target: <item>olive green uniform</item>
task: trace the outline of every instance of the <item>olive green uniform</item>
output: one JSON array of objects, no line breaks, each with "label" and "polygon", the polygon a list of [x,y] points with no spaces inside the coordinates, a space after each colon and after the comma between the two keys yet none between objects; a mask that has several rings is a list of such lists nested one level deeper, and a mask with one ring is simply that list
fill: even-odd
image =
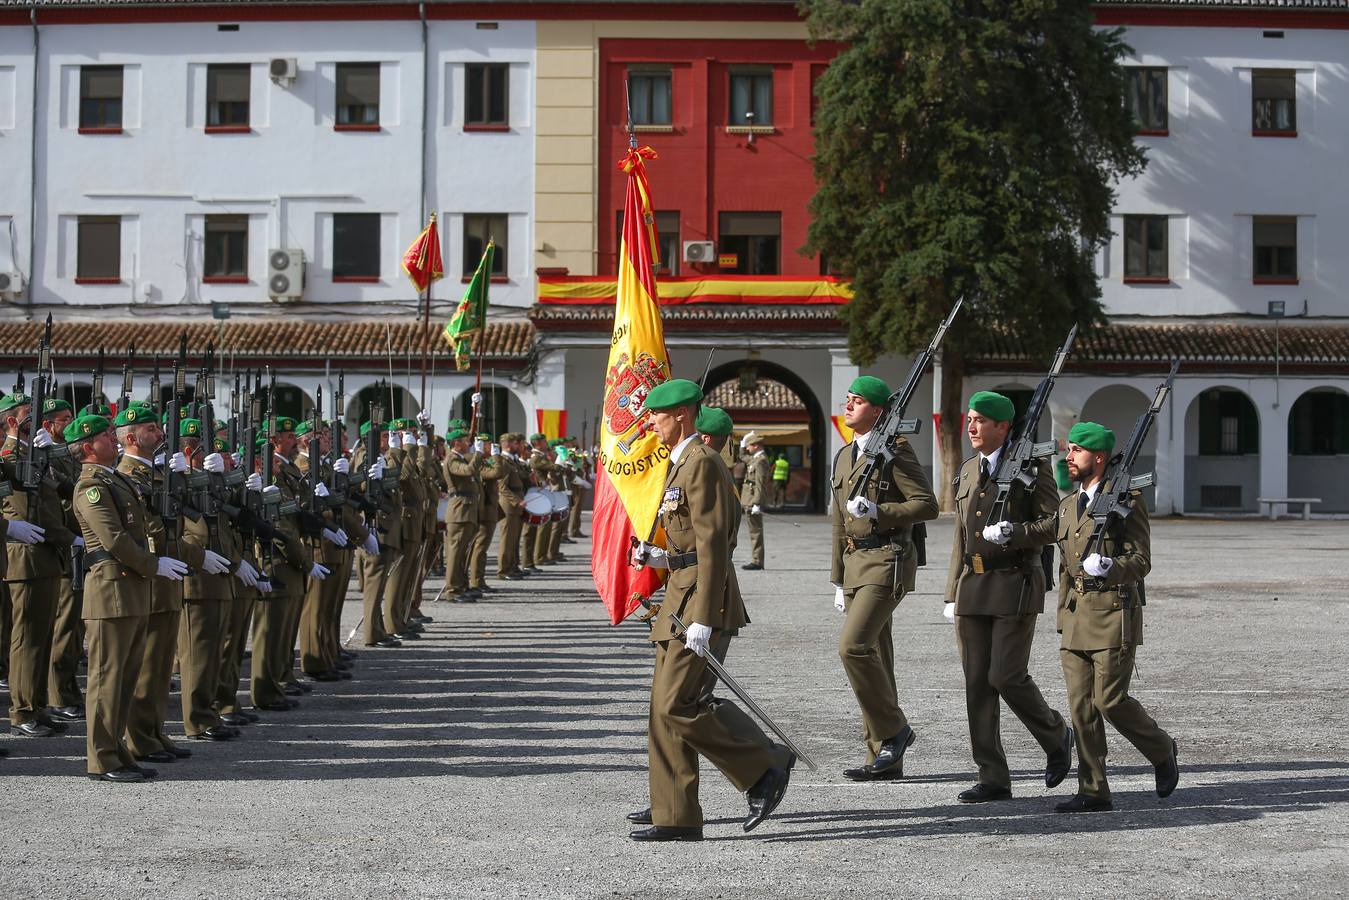
[{"label": "olive green uniform", "polygon": [[[767,507],[769,486],[771,482],[771,466],[764,452],[760,451],[749,458],[746,464],[746,472],[741,493],[741,501],[749,531],[751,555],[751,563],[763,566],[765,561],[763,518],[762,510]],[[751,514],[751,508],[759,506],[760,512]]]},{"label": "olive green uniform", "polygon": [[843,448],[835,458],[831,483],[832,556],[831,581],[844,589],[846,616],[839,644],[839,655],[862,712],[863,734],[871,762],[884,742],[896,736],[908,723],[897,697],[891,622],[894,611],[906,592],[914,590],[917,564],[912,526],[937,517],[940,509],[926,476],[910,444],[901,436],[895,442],[895,459],[885,465],[879,477],[873,476],[858,494],[877,505],[877,518],[856,518],[845,509],[851,492],[866,468],[866,458],[855,441]]},{"label": "olive green uniform", "polygon": [[1137,646],[1142,643],[1142,605],[1145,578],[1150,570],[1150,526],[1146,504],[1136,492],[1133,511],[1120,527],[1110,529],[1097,552],[1115,562],[1104,577],[1094,579],[1083,572],[1081,564],[1095,521],[1085,515],[1080,489],[1060,501],[1056,519],[1038,526],[1039,538],[1051,533],[1061,553],[1058,628],[1061,635],[1061,660],[1076,739],[1078,758],[1079,794],[1102,801],[1111,798],[1105,770],[1107,756],[1105,722],[1109,723],[1155,766],[1164,765],[1173,755],[1173,740],[1128,692]]},{"label": "olive green uniform", "polygon": [[520,572],[520,548],[523,513],[521,506],[529,484],[528,469],[517,456],[503,454],[500,458],[502,477],[497,480],[500,533],[498,548],[498,578]]},{"label": "olive green uniform", "polygon": [[484,463],[483,455],[474,451],[465,456],[452,447],[447,450],[444,468],[449,491],[446,515],[446,575],[449,594],[454,595],[462,594],[469,586],[468,564],[472,543],[476,536],[480,502],[480,489],[479,472]]},{"label": "olive green uniform", "polygon": [[964,673],[967,712],[973,756],[982,784],[1010,790],[1011,778],[1000,734],[1000,697],[1023,723],[1047,754],[1057,752],[1065,744],[1067,724],[1058,712],[1049,707],[1027,669],[1038,616],[1044,610],[1045,577],[1040,558],[1045,523],[1052,523],[1057,515],[1058,495],[1050,464],[1040,461],[1033,490],[1026,490],[1020,482],[1014,482],[1000,518],[1013,524],[1010,540],[1003,546],[985,541],[981,533],[988,524],[998,489],[978,454],[965,462],[955,482],[956,507],[954,539],[946,597],[955,603],[957,641]]},{"label": "olive green uniform", "polygon": [[142,662],[147,623],[152,603],[152,583],[156,578],[158,558],[150,547],[149,525],[155,520],[148,508],[148,495],[123,475],[103,466],[85,463],[73,496],[73,506],[86,546],[86,558],[92,560],[86,577],[83,612],[88,636],[88,678],[86,698],[87,746],[87,773],[102,774],[136,765],[133,754],[124,739],[128,729],[133,693]]},{"label": "olive green uniform", "polygon": [[[296,516],[283,514],[274,525],[276,532],[272,544],[273,554],[272,591],[264,597],[255,612],[252,637],[251,696],[255,706],[286,704],[285,689],[293,677],[295,646],[299,617],[306,589],[306,580],[313,564],[313,555],[308,542],[301,536]],[[273,482],[280,489],[282,505],[297,501],[301,481],[298,469],[278,456],[273,459]],[[272,447],[263,447],[263,452],[272,452]]]},{"label": "olive green uniform", "polygon": [[[75,591],[73,557],[71,571],[61,578],[55,620],[51,652],[47,704],[56,707],[81,707],[84,703],[77,678],[80,661],[84,653],[85,631],[82,618],[83,591]],[[80,529],[73,510],[73,489],[80,476],[80,465],[70,457],[52,461],[52,469],[60,481],[59,491],[67,528],[77,535]]]},{"label": "olive green uniform", "polygon": [[669,613],[674,611],[685,625],[702,624],[714,629],[708,650],[724,658],[730,637],[749,622],[730,558],[738,522],[730,476],[719,456],[695,439],[685,444],[667,474],[658,522],[667,534],[667,550],[671,555],[696,554],[689,564],[670,571],[661,612],[653,619],[650,638],[657,646],[648,724],[649,774],[652,821],[656,826],[701,827],[704,821],[698,798],[698,756],[708,758],[742,793],[752,787],[768,769],[786,767],[790,757],[786,749],[776,745],[733,703],[710,696],[707,660],[688,650],[678,638]]},{"label": "olive green uniform", "polygon": [[403,504],[400,516],[401,552],[402,561],[392,574],[384,605],[385,627],[387,632],[397,635],[406,633],[414,592],[420,593],[420,567],[425,548],[424,521],[427,488],[419,471],[419,452],[428,449],[414,446],[390,450],[390,455],[398,464],[400,471],[400,492]]},{"label": "olive green uniform", "polygon": [[[383,489],[379,510],[376,515],[376,535],[381,546],[378,555],[361,554],[361,583],[363,599],[363,644],[368,647],[383,639],[388,633],[384,626],[384,604],[391,602],[390,585],[390,574],[397,571],[401,545],[402,498],[399,487],[387,482]],[[386,481],[400,470],[390,449],[384,455]],[[358,471],[366,461],[365,443],[363,443],[353,452],[352,469]],[[368,480],[362,489],[368,493],[370,485]]]},{"label": "olive green uniform", "polygon": [[184,731],[190,738],[220,724],[220,713],[217,703],[225,639],[233,597],[235,579],[232,573],[237,570],[242,554],[239,538],[223,513],[217,513],[213,529],[204,513],[197,520],[185,519],[183,526],[183,543],[215,552],[229,560],[230,572],[215,576],[200,569],[191,573],[183,580],[183,604],[177,644]]},{"label": "olive green uniform", "polygon": [[499,485],[506,472],[506,463],[500,456],[486,458],[479,472],[480,495],[477,524],[470,550],[468,579],[470,588],[482,589],[486,583],[487,561],[489,548],[499,518]]},{"label": "olive green uniform", "polygon": [[[528,526],[525,530],[527,539],[533,528],[532,557],[527,557],[526,565],[552,564],[555,560],[549,552],[551,545],[551,536],[554,524],[550,517],[538,526]],[[551,490],[557,465],[546,452],[535,448],[531,453],[529,464],[535,485],[544,490]]]}]

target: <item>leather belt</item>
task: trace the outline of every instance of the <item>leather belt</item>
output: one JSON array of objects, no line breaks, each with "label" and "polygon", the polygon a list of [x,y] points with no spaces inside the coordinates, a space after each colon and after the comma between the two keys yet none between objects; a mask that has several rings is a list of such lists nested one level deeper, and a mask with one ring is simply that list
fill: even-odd
[{"label": "leather belt", "polygon": [[462,497],[472,499],[477,498],[478,494],[475,492],[449,492],[447,497],[453,498]]},{"label": "leather belt", "polygon": [[866,538],[857,538],[847,537],[846,542],[847,550],[850,552],[857,550],[882,549],[890,547],[892,543],[892,536],[874,536]]},{"label": "leather belt", "polygon": [[1089,576],[1079,575],[1073,577],[1072,582],[1075,592],[1082,593],[1100,591],[1106,589],[1106,585],[1104,579],[1097,578]]},{"label": "leather belt", "polygon": [[97,549],[99,550],[85,552],[83,559],[83,568],[87,571],[91,570],[97,564],[104,561],[115,558],[111,552],[105,549]]},{"label": "leather belt", "polygon": [[690,551],[686,553],[667,554],[667,558],[670,570],[677,570],[695,566],[697,563],[697,551]]},{"label": "leather belt", "polygon": [[1025,567],[1025,560],[1021,554],[1003,554],[992,556],[981,554],[970,554],[965,556],[965,565],[971,569],[975,574],[983,574],[990,571],[1002,570]]}]

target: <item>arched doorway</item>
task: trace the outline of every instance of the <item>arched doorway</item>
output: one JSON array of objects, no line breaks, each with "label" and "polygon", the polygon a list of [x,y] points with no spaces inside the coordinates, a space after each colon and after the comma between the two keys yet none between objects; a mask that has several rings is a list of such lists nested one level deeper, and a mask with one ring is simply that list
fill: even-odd
[{"label": "arched doorway", "polygon": [[1288,472],[1288,497],[1319,497],[1322,502],[1314,507],[1316,512],[1339,513],[1349,511],[1349,482],[1343,477],[1346,461],[1349,457],[1349,394],[1334,387],[1318,387],[1307,391],[1298,398],[1290,410],[1288,424],[1289,465]]},{"label": "arched doorway", "polygon": [[824,413],[810,388],[797,374],[782,366],[768,361],[744,359],[720,365],[708,373],[705,390],[706,404],[726,409],[735,423],[735,440],[753,429],[764,435],[767,453],[774,461],[781,453],[788,457],[789,473],[786,508],[808,512],[818,512],[827,508],[828,465],[828,434]]},{"label": "arched doorway", "polygon": [[[1116,450],[1122,450],[1129,439],[1139,416],[1149,407],[1151,399],[1136,388],[1123,384],[1112,384],[1098,390],[1092,394],[1083,407],[1080,419],[1101,424],[1116,434]],[[1157,433],[1154,427],[1144,441],[1133,471],[1135,475],[1155,472]],[[1143,494],[1149,509],[1156,509],[1155,499],[1156,485],[1144,489]]]},{"label": "arched doorway", "polygon": [[1243,391],[1226,387],[1214,387],[1200,393],[1190,404],[1185,417],[1185,447],[1197,449],[1197,453],[1186,453],[1185,509],[1211,512],[1253,512],[1257,510],[1260,479],[1259,414],[1252,400]]},{"label": "arched doorway", "polygon": [[[478,424],[479,430],[497,437],[505,431],[518,430],[513,427],[513,421],[523,421],[523,405],[515,401],[511,391],[502,385],[484,384],[480,387],[483,399],[479,412],[480,420]],[[452,416],[469,421],[472,415],[472,396],[475,388],[468,388],[457,397],[452,406]],[[515,407],[516,416],[512,417],[512,407]]]}]

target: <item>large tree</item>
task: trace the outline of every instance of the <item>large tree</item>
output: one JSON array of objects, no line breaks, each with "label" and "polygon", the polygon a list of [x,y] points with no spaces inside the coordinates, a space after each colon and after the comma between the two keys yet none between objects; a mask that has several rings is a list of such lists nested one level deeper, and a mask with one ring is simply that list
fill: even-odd
[{"label": "large tree", "polygon": [[1116,179],[1141,173],[1146,159],[1133,140],[1136,126],[1126,106],[1126,75],[1119,61],[1128,50],[1118,31],[1095,29],[1087,0],[802,0],[813,39],[843,42],[844,48],[818,80],[815,131],[817,192],[811,203],[812,221],[806,250],[823,253],[835,270],[851,279],[856,297],[844,311],[853,361],[865,365],[884,352],[907,353],[925,344],[956,297],[964,296],[967,308],[945,339],[940,414],[943,508],[951,508],[949,477],[960,465],[965,361],[993,346],[1013,344],[1047,360],[1074,322],[1089,328],[1104,322],[1093,258],[1107,239]]}]

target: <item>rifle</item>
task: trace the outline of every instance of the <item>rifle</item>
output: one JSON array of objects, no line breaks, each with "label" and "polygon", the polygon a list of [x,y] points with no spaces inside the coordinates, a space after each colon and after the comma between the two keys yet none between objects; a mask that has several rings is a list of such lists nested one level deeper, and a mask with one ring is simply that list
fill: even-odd
[{"label": "rifle", "polygon": [[[244,510],[247,514],[246,518],[241,517],[245,530],[256,537],[260,548],[260,564],[264,578],[270,581],[274,589],[279,586],[274,574],[274,532],[267,518],[265,493],[271,468],[269,458],[263,462],[263,492],[244,491]],[[263,418],[263,399],[259,373],[253,372],[253,388],[247,404],[246,420],[243,424],[243,453],[244,471],[251,475],[257,471],[257,434],[258,424]]]},{"label": "rifle", "polygon": [[186,347],[187,339],[185,331],[181,336],[179,350],[173,365],[173,394],[167,405],[167,419],[165,424],[164,469],[158,501],[158,511],[164,525],[166,536],[165,555],[175,558],[180,558],[177,545],[180,538],[181,516],[188,514],[189,508],[185,502],[189,488],[185,475],[173,471],[172,459],[180,451],[181,441],[180,435],[182,412],[186,386]]},{"label": "rifle", "polygon": [[149,383],[149,396],[148,401],[152,411],[157,419],[161,410],[161,390],[159,368],[159,360],[156,355],[154,358],[152,374]]},{"label": "rifle", "polygon": [[311,429],[306,443],[309,463],[306,481],[307,491],[307,501],[305,507],[301,512],[301,521],[306,533],[315,539],[314,551],[318,551],[318,538],[327,524],[323,518],[323,513],[329,504],[325,499],[317,494],[317,487],[322,478],[322,460],[320,434],[321,426],[322,388],[321,383],[316,389],[315,401],[311,413]]},{"label": "rifle", "polygon": [[135,346],[134,341],[129,347],[122,368],[122,382],[121,393],[118,399],[118,412],[124,410],[129,404],[131,400],[132,383],[134,378]]},{"label": "rifle", "polygon": [[[885,466],[893,462],[896,455],[895,444],[897,436],[918,434],[920,427],[919,419],[904,419],[905,411],[927,369],[935,357],[945,335],[963,305],[962,297],[957,299],[926,348],[916,356],[905,384],[888,398],[882,415],[869,435],[863,452],[867,460],[861,476],[853,484],[848,499],[853,500],[874,476],[880,476]],[[924,523],[916,523],[912,529],[917,566],[926,565],[926,528]],[[889,483],[882,481],[880,485],[882,490],[888,489]]]},{"label": "rifle", "polygon": [[94,414],[100,405],[104,395],[103,391],[104,383],[105,353],[104,348],[100,347],[97,356],[95,367],[92,374],[92,386],[89,404],[81,412],[87,414]]},{"label": "rifle", "polygon": [[[39,447],[32,443],[32,438],[41,425],[42,411],[50,392],[50,380],[51,361],[50,352],[52,320],[49,313],[39,342],[38,367],[33,380],[33,394],[30,399],[28,416],[20,423],[20,434],[25,423],[29,425],[30,444],[27,456],[21,458],[16,465],[19,487],[27,496],[28,521],[37,524],[35,516],[40,504],[39,495],[41,487],[47,477],[52,460],[68,457],[69,451],[65,444]],[[16,391],[22,394],[25,383],[21,368],[18,373]]]},{"label": "rifle", "polygon": [[[213,552],[221,553],[218,516],[224,506],[226,498],[226,475],[203,470],[190,472],[189,481],[193,488],[194,505],[206,516],[208,546]],[[207,442],[203,450],[204,456],[214,452],[214,401],[216,391],[213,344],[209,344],[194,388],[194,399],[196,410],[202,424],[202,440]]]},{"label": "rifle", "polygon": [[[1139,417],[1123,450],[1111,458],[1098,488],[1085,514],[1096,523],[1083,551],[1082,559],[1101,551],[1107,531],[1123,524],[1134,510],[1135,500],[1132,493],[1155,484],[1155,472],[1133,475],[1139,453],[1156,418],[1171,392],[1180,362],[1174,361],[1165,380],[1158,388],[1151,404]],[[1132,643],[1132,604],[1121,597],[1123,635],[1126,642]],[[1146,599],[1141,581],[1139,587],[1140,605],[1145,605]]]}]

